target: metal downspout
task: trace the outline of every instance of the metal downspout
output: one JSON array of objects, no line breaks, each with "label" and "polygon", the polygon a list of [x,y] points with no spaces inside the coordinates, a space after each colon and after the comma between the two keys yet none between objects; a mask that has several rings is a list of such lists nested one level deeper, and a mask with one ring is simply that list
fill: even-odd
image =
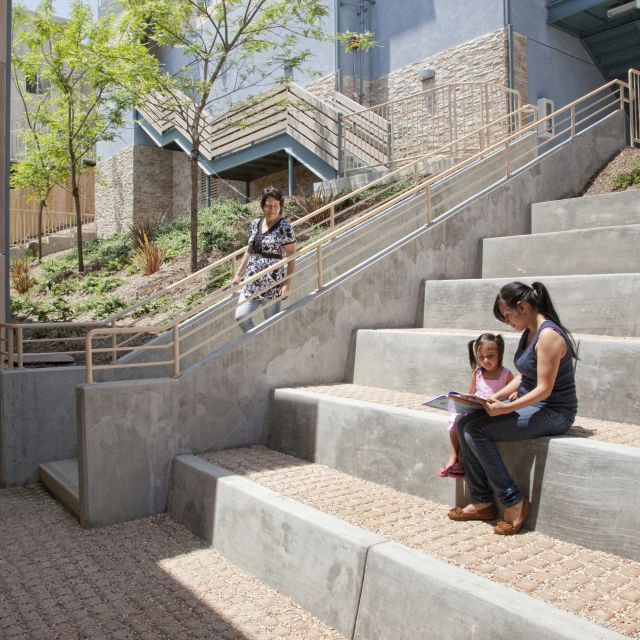
[{"label": "metal downspout", "polygon": [[[503,14],[504,26],[507,36],[507,84],[509,89],[514,89],[513,47],[513,28],[511,22],[511,13],[510,0],[503,0]],[[513,97],[510,95],[509,102],[509,111],[511,112],[515,110],[515,106],[513,103]]]},{"label": "metal downspout", "polygon": [[11,121],[10,117],[11,93],[11,44],[12,0],[6,0],[6,17],[5,32],[6,42],[5,65],[5,79],[4,124],[4,133],[3,148],[4,158],[2,179],[4,184],[4,200],[3,204],[4,212],[3,228],[4,234],[4,240],[2,249],[4,253],[4,272],[3,276],[4,298],[4,322],[10,322],[10,286],[9,282],[10,266],[10,193],[9,186],[10,164],[10,133]]},{"label": "metal downspout", "polygon": [[[342,75],[340,65],[340,44],[336,38],[334,47],[335,49],[335,91],[342,93]],[[335,14],[334,16],[335,34],[340,33],[340,0],[335,0],[334,5],[334,10]]]}]

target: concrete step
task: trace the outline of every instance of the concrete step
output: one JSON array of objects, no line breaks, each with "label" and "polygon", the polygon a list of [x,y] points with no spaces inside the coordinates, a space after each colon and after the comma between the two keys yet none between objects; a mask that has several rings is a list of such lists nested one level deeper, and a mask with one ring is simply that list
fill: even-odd
[{"label": "concrete step", "polygon": [[354,640],[413,640],[424,637],[488,639],[498,637],[572,639],[632,637],[640,628],[637,592],[631,585],[640,577],[640,564],[609,553],[595,552],[530,531],[511,538],[497,537],[489,523],[457,523],[446,518],[447,507],[258,446],[175,458],[169,500],[169,514],[208,541],[225,557],[288,595],[329,624]]},{"label": "concrete step", "polygon": [[635,189],[622,192],[536,203],[532,204],[532,234],[540,233],[613,226],[617,225],[640,224],[640,190]]},{"label": "concrete step", "polygon": [[640,272],[640,224],[633,224],[598,228],[544,233],[529,235],[484,239],[482,245],[483,254],[482,269],[482,278],[518,278],[530,276],[605,274]]},{"label": "concrete step", "polygon": [[[541,279],[547,287],[563,322],[573,332],[614,336],[629,336],[640,337],[640,273],[526,277],[520,280],[528,284]],[[493,303],[500,288],[514,278],[487,278],[483,279],[449,280],[429,280],[424,283],[424,304],[423,327],[478,328],[489,331],[510,332],[510,327],[496,320],[493,314]]]},{"label": "concrete step", "polygon": [[[357,331],[353,379],[354,384],[406,391],[432,397],[450,390],[468,390],[471,371],[468,366],[467,343],[481,332],[479,328],[473,331],[457,329],[405,329],[361,330]],[[574,334],[578,347],[579,359],[576,364],[576,380],[580,415],[591,418],[635,424],[640,413],[640,397],[637,392],[636,374],[640,353],[640,338],[605,337],[587,334]],[[519,336],[511,332],[504,332],[506,350],[503,364],[513,370],[513,359]]]},{"label": "concrete step", "polygon": [[73,514],[77,517],[80,517],[79,491],[78,458],[64,460],[51,462],[39,465],[39,479],[54,497],[58,500]]},{"label": "concrete step", "polygon": [[[449,455],[448,413],[421,406],[425,396],[377,388],[340,384],[326,386],[276,390],[267,424],[269,448],[312,462],[322,464],[362,479],[383,484],[397,490],[445,504],[466,504],[464,482],[439,478],[438,472]],[[628,505],[635,503],[640,481],[640,427],[578,418],[568,436],[501,444],[500,449],[519,486],[530,496],[535,506],[529,521],[530,528],[558,538],[640,561],[640,550],[635,532],[640,525],[640,513],[629,513]]]}]

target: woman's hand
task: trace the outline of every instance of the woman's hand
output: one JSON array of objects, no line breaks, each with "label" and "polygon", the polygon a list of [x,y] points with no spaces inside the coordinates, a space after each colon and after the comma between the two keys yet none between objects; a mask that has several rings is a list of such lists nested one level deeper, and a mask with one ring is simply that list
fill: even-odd
[{"label": "woman's hand", "polygon": [[279,299],[280,298],[283,299],[287,297],[289,290],[289,283],[285,282],[280,288],[277,295]]},{"label": "woman's hand", "polygon": [[241,279],[241,276],[237,273],[233,278],[231,282],[231,286],[235,286],[238,285]]},{"label": "woman's hand", "polygon": [[513,409],[510,404],[502,402],[492,397],[493,398],[488,399],[485,408],[486,413],[492,417],[506,414],[511,413]]}]

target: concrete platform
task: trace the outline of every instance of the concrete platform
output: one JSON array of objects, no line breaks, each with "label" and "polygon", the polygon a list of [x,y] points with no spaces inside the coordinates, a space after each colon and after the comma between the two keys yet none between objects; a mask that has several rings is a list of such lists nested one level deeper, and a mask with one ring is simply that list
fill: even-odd
[{"label": "concrete platform", "polygon": [[80,515],[79,492],[78,459],[70,459],[46,463],[39,466],[39,479],[56,499],[57,499],[73,514],[77,517]]},{"label": "concrete platform", "polygon": [[[543,282],[548,289],[564,324],[573,332],[614,336],[625,336],[640,337],[640,273],[608,274],[560,276],[529,276],[518,279],[528,284],[537,280]],[[432,280],[424,282],[424,304],[423,327],[468,329],[475,327],[483,331],[513,332],[509,326],[499,322],[493,315],[493,303],[501,287],[515,278],[499,278],[452,280]]]},{"label": "concrete platform", "polygon": [[530,235],[483,239],[482,248],[483,253],[482,278],[518,278],[528,276],[604,274],[640,272],[640,253],[638,249],[640,242],[640,224],[635,224],[587,229],[542,233]]},{"label": "concrete platform", "polygon": [[[493,638],[497,637],[603,639],[632,636],[640,626],[635,617],[639,604],[623,598],[634,596],[628,580],[640,572],[640,564],[614,556],[591,551],[529,531],[508,540],[495,535],[489,523],[454,523],[446,518],[446,507],[352,477],[320,465],[310,464],[260,447],[204,453],[201,458],[246,478],[247,501],[251,497],[256,513],[266,508],[261,498],[261,488],[276,491],[283,500],[327,513],[336,525],[341,521],[370,532],[383,540],[367,548],[363,587],[358,598],[353,637],[362,640],[374,638],[408,640],[425,637]],[[260,548],[264,548],[261,532],[236,520],[234,533],[244,540],[247,528]],[[182,494],[200,496],[198,476],[192,474],[187,484],[180,480]],[[308,580],[315,585],[316,598],[322,599],[333,587],[309,573]],[[202,470],[185,457],[174,478],[186,471],[186,465]],[[289,537],[278,542],[268,535],[269,545],[296,539],[296,529],[290,529]],[[297,580],[304,580],[305,567],[301,567]],[[457,634],[450,635],[452,620]],[[311,542],[307,548],[312,555],[315,550]],[[609,607],[621,604],[617,612]],[[571,582],[570,575],[582,579]]]},{"label": "concrete platform", "polygon": [[621,192],[536,203],[532,204],[532,234],[555,231],[563,231],[575,229],[588,229],[618,225],[640,224],[640,190],[634,189]]},{"label": "concrete platform", "polygon": [[[450,390],[468,390],[471,372],[468,365],[467,342],[477,336],[479,331],[420,329],[380,330],[362,330],[357,332],[353,378],[354,384],[418,393],[433,397]],[[636,424],[640,413],[640,397],[637,392],[636,370],[640,357],[640,339],[607,337],[581,334],[573,334],[578,345],[579,359],[576,364],[576,381],[579,403],[579,414],[585,417]],[[504,332],[506,351],[503,364],[513,370],[513,358],[519,335]]]},{"label": "concrete platform", "polygon": [[[331,395],[331,387],[324,387],[320,392],[312,388],[276,389],[268,424],[268,444],[269,448],[312,462],[325,465],[356,477],[386,485],[400,491],[445,504],[465,505],[468,501],[463,482],[439,478],[438,471],[446,460],[449,452],[448,415],[438,411],[419,411],[386,404]],[[629,507],[636,503],[640,485],[640,448],[575,437],[556,437],[501,444],[500,450],[519,487],[531,498],[534,508],[529,520],[529,528],[566,541],[640,561],[640,552],[636,532],[640,527],[640,511]],[[372,390],[370,396],[383,395],[384,390]]]}]

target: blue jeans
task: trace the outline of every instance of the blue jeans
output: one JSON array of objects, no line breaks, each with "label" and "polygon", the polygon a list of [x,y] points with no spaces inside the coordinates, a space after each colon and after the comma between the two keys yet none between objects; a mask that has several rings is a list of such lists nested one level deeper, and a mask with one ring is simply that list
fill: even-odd
[{"label": "blue jeans", "polygon": [[461,417],[457,425],[458,435],[467,482],[472,503],[493,503],[495,493],[503,506],[508,507],[518,504],[523,496],[511,477],[496,446],[496,442],[508,442],[563,434],[568,431],[573,421],[573,416],[567,416],[540,403],[504,415],[492,417],[482,411],[475,411]]},{"label": "blue jeans", "polygon": [[240,321],[240,326],[245,333],[255,326],[252,316],[243,321],[245,317],[250,316],[260,308],[264,306],[264,316],[265,320],[270,318],[279,312],[281,307],[281,300],[274,301],[257,297],[253,299],[247,300],[243,293],[240,293],[235,315],[236,321]]}]

